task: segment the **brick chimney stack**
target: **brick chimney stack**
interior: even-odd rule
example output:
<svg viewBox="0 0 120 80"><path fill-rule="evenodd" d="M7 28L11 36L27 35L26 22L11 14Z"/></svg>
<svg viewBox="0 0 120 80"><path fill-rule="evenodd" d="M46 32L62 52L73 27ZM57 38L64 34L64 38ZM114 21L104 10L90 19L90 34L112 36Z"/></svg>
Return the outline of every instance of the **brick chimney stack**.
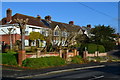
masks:
<svg viewBox="0 0 120 80"><path fill-rule="evenodd" d="M74 25L74 21L69 21L70 26L71 25Z"/></svg>
<svg viewBox="0 0 120 80"><path fill-rule="evenodd" d="M7 18L7 22L10 22L12 18L12 11L9 7L6 12Z"/></svg>
<svg viewBox="0 0 120 80"><path fill-rule="evenodd" d="M90 23L89 25L87 25L88 28L92 28L91 27Z"/></svg>
<svg viewBox="0 0 120 80"><path fill-rule="evenodd" d="M41 17L38 15L37 14L37 19L41 20Z"/></svg>
<svg viewBox="0 0 120 80"><path fill-rule="evenodd" d="M51 21L51 16L47 15L49 16L45 16L45 20L50 21Z"/></svg>

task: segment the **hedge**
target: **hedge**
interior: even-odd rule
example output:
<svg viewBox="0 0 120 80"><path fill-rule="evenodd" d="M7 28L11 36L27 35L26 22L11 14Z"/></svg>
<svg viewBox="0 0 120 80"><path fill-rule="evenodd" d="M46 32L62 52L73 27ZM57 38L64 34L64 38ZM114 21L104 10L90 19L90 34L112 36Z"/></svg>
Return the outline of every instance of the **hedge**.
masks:
<svg viewBox="0 0 120 80"><path fill-rule="evenodd" d="M87 49L89 53L95 53L96 50L97 52L97 45L95 44L88 44L88 45Z"/></svg>
<svg viewBox="0 0 120 80"><path fill-rule="evenodd" d="M2 64L13 65L17 65L17 60L16 55L18 54L5 53L1 53L0 55L2 55Z"/></svg>
<svg viewBox="0 0 120 80"><path fill-rule="evenodd" d="M105 51L105 49L103 45L98 45L98 50L100 53L104 53Z"/></svg>
<svg viewBox="0 0 120 80"><path fill-rule="evenodd" d="M103 52L105 52L105 47L103 45L91 44L82 44L80 48L80 52L81 52L85 51L85 47L86 47L88 52L91 53L95 53L95 51L98 51L102 53Z"/></svg>
<svg viewBox="0 0 120 80"><path fill-rule="evenodd" d="M65 64L65 60L59 57L57 57L51 56L53 57L48 57L34 58L28 58L25 60L24 60L22 65L26 67L37 68L42 68L54 66L64 65Z"/></svg>

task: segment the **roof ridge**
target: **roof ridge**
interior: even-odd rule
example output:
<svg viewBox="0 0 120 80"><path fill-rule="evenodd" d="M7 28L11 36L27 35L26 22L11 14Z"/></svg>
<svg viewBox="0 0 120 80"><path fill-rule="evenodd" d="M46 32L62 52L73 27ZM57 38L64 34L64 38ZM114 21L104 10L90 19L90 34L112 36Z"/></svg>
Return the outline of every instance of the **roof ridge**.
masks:
<svg viewBox="0 0 120 80"><path fill-rule="evenodd" d="M38 19L32 16L24 15L25 14L16 13L16 14L12 16L12 17L16 15L20 15L33 18Z"/></svg>

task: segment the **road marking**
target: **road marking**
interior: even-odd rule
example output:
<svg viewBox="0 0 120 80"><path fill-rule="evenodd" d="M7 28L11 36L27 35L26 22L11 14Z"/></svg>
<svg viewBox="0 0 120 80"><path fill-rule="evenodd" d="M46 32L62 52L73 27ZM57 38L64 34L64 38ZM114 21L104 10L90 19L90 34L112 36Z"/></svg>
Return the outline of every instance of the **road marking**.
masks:
<svg viewBox="0 0 120 80"><path fill-rule="evenodd" d="M56 71L48 72L47 73L34 75L26 76L16 77L19 79L32 77L38 76L42 76L45 75L58 73L65 72L73 71L78 70L88 69L101 67L105 67L105 65L98 65L100 66L95 66L85 67L79 68L69 69Z"/></svg>
<svg viewBox="0 0 120 80"><path fill-rule="evenodd" d="M105 77L103 75L99 76L98 77L96 76L92 76L94 77L96 78L87 79L89 80L92 80L101 78Z"/></svg>

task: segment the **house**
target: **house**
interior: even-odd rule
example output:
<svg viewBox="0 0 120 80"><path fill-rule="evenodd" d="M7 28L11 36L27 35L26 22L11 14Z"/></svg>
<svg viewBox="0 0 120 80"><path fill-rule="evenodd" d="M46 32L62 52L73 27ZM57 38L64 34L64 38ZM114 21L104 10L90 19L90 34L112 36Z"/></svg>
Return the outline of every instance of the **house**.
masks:
<svg viewBox="0 0 120 80"><path fill-rule="evenodd" d="M64 46L68 45L68 43L69 41L71 46L72 45L76 44L75 38L77 34L83 34L83 32L80 26L74 25L74 23L75 22L71 21L67 24L67 23L58 22L54 21L53 22L51 16L45 16L45 17L43 20L38 14L37 17L34 17L22 14L17 13L12 16L12 11L10 8L6 10L6 17L1 20L2 21L2 25L0 25L0 35L2 38L0 41L4 41L5 43L10 44L10 35L12 39L12 45L16 43L17 40L21 40L20 35L20 30L17 25L17 24L14 19L27 19L27 18L29 19L27 25L26 24L25 35L25 46L36 46L36 43L32 42L29 40L29 36L30 32L35 31L35 32L39 32L44 35L44 36L49 37L50 41L53 45L60 45ZM46 41L43 41L43 44L45 44L41 47L44 47L46 43Z"/></svg>

